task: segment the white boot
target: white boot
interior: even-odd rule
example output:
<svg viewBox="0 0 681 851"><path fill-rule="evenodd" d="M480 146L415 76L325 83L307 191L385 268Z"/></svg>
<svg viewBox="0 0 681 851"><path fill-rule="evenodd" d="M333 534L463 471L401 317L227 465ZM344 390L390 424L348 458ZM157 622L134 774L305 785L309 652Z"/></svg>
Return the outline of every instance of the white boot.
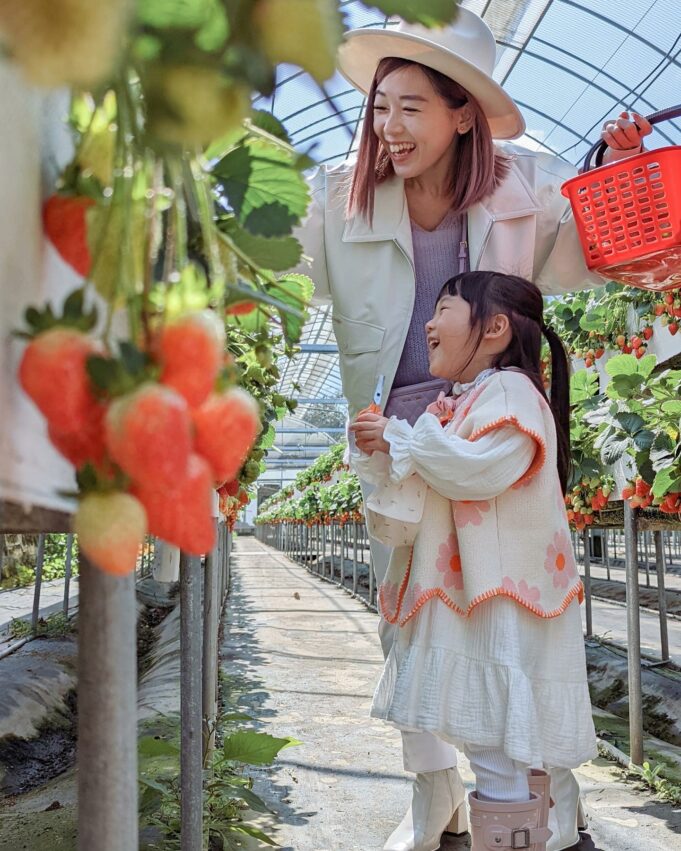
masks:
<svg viewBox="0 0 681 851"><path fill-rule="evenodd" d="M583 810L581 806L579 785L572 771L568 769L555 767L547 769L550 775L550 793L555 805L550 808L548 825L552 832L552 836L547 843L547 851L564 851L571 848L580 842L578 826L584 826L585 819Z"/></svg>
<svg viewBox="0 0 681 851"><path fill-rule="evenodd" d="M413 786L412 802L402 821L385 844L383 851L437 851L440 847L442 832L463 833L467 828L464 785L456 767L444 770L417 774Z"/></svg>

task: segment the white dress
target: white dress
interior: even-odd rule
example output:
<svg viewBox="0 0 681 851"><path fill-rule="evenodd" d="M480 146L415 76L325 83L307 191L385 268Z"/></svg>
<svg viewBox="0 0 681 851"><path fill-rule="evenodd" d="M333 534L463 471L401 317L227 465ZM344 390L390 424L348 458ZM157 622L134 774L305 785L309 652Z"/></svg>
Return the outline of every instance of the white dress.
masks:
<svg viewBox="0 0 681 851"><path fill-rule="evenodd" d="M574 599L559 617L540 618L507 597L496 596L476 606L468 617L455 613L437 597L427 601L403 626L395 630L394 642L375 693L371 714L405 730L430 732L460 747L470 744L502 749L509 757L527 765L547 764L571 769L594 757L597 752L586 674L584 643L578 600ZM475 442L473 452L461 441L462 452L452 451L452 444L432 437L428 440L417 439L429 430L416 424L412 461L421 477L430 487L423 518L437 510L435 499L478 500L492 496L488 482L497 493L511 486L530 465L535 448L530 437L509 426L489 433ZM353 456L353 463L359 474L380 486L391 473L391 462L382 452L371 457ZM393 418L386 427L385 438L391 445L391 458L399 468L409 450L410 431ZM394 550L393 559L408 560L408 546ZM522 534L522 517L517 531Z"/></svg>

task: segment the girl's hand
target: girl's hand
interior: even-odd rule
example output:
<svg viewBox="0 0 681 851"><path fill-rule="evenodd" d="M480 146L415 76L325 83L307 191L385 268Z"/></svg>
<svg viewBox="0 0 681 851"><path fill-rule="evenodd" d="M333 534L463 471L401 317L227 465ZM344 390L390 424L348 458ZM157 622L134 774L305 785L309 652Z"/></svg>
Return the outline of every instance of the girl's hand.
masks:
<svg viewBox="0 0 681 851"><path fill-rule="evenodd" d="M366 454L371 455L376 451L380 451L385 453L389 453L390 445L383 437L384 431L389 419L379 415L368 412L361 412L350 427L355 437L356 447Z"/></svg>
<svg viewBox="0 0 681 851"><path fill-rule="evenodd" d="M602 137L609 147L603 161L613 161L639 152L643 143L643 138L652 132L652 126L645 117L633 112L630 114L625 111L617 118L608 120L603 126Z"/></svg>

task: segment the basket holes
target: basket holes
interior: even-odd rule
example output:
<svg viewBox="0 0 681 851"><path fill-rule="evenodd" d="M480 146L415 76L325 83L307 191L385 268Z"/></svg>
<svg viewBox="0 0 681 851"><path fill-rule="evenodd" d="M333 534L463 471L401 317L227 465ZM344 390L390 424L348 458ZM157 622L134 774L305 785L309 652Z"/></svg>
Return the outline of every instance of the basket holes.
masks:
<svg viewBox="0 0 681 851"><path fill-rule="evenodd" d="M580 186L577 190L577 194L582 195L588 192L588 188L585 186Z"/></svg>
<svg viewBox="0 0 681 851"><path fill-rule="evenodd" d="M620 189L629 189L631 186L631 182L630 180L626 180L620 183Z"/></svg>
<svg viewBox="0 0 681 851"><path fill-rule="evenodd" d="M637 185L645 184L646 182L646 178L644 177L638 177L634 179L634 183Z"/></svg>
<svg viewBox="0 0 681 851"><path fill-rule="evenodd" d="M646 207L642 206L639 211L642 216L644 216L651 213L652 209L649 204Z"/></svg>
<svg viewBox="0 0 681 851"><path fill-rule="evenodd" d="M664 189L664 185L662 181L655 181L650 183L652 190Z"/></svg>
<svg viewBox="0 0 681 851"><path fill-rule="evenodd" d="M637 166L632 169L632 173L635 175L638 174L642 174L644 170L642 166Z"/></svg>
<svg viewBox="0 0 681 851"><path fill-rule="evenodd" d="M646 164L646 169L647 167L650 171L651 170L655 168L659 168L659 162L655 161L653 161Z"/></svg>
<svg viewBox="0 0 681 851"><path fill-rule="evenodd" d="M614 181L614 176L610 175L611 176L607 176L604 180L605 185L610 184Z"/></svg>
<svg viewBox="0 0 681 851"><path fill-rule="evenodd" d="M654 200L661 199L665 198L665 193L663 191L659 192L653 193L653 196L652 196Z"/></svg>
<svg viewBox="0 0 681 851"><path fill-rule="evenodd" d="M622 192L622 198L627 199L628 199L633 197L633 193L630 191L626 191ZM626 203L625 206L627 206Z"/></svg>
<svg viewBox="0 0 681 851"><path fill-rule="evenodd" d="M658 242L657 241L657 237L656 235L646 236L645 241L650 244Z"/></svg>
<svg viewBox="0 0 681 851"><path fill-rule="evenodd" d="M647 215L649 216L643 216L642 218L642 222L645 223L650 223L654 221L654 220L653 216Z"/></svg>
<svg viewBox="0 0 681 851"><path fill-rule="evenodd" d="M629 176L629 172L627 171L622 171L617 174L617 177L620 181L628 178Z"/></svg>

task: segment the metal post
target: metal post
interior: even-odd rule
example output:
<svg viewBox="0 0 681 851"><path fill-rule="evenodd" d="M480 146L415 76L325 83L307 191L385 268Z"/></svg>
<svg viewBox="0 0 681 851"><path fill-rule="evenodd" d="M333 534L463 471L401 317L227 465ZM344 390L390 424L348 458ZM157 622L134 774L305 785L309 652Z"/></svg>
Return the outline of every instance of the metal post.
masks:
<svg viewBox="0 0 681 851"><path fill-rule="evenodd" d="M315 569L319 574L320 566L320 525L318 521L315 526L315 552L316 556L315 561Z"/></svg>
<svg viewBox="0 0 681 851"><path fill-rule="evenodd" d="M38 539L36 567L36 573L31 628L33 635L37 634L40 609L40 602L42 579L42 574L44 558L45 538L45 534L41 533Z"/></svg>
<svg viewBox="0 0 681 851"><path fill-rule="evenodd" d="M137 713L136 691L137 673L136 644L136 613L134 572L124 577L112 576L97 569L80 553L78 673L78 851L131 851L138 848Z"/></svg>
<svg viewBox="0 0 681 851"><path fill-rule="evenodd" d="M625 559L627 612L628 678L629 704L630 758L635 765L642 765L644 756L643 745L643 723L641 673L640 622L638 574L637 527L637 513L625 500L624 505Z"/></svg>
<svg viewBox="0 0 681 851"><path fill-rule="evenodd" d="M345 583L345 546L346 532L345 525L341 523L340 530L340 582L343 587Z"/></svg>
<svg viewBox="0 0 681 851"><path fill-rule="evenodd" d="M357 593L358 578L357 569L358 543L357 539L358 525L356 521L353 521L353 569L352 590L353 594Z"/></svg>
<svg viewBox="0 0 681 851"><path fill-rule="evenodd" d="M654 542L656 558L657 585L658 591L658 605L660 625L661 651L661 657L662 661L669 661L669 647L667 617L666 595L665 580L665 556L662 535L662 531L654 531Z"/></svg>
<svg viewBox="0 0 681 851"><path fill-rule="evenodd" d="M644 530L643 537L644 555L645 563L646 585L648 587L650 587L649 552L649 532Z"/></svg>
<svg viewBox="0 0 681 851"><path fill-rule="evenodd" d="M324 523L322 526L322 558L320 574L323 576L325 573L326 551L326 533L327 527Z"/></svg>
<svg viewBox="0 0 681 851"><path fill-rule="evenodd" d="M209 766L210 756L215 746L215 731L217 711L218 650L217 645L220 605L219 590L219 579L222 524L216 524L218 533L216 547L206 557L204 574L203 609L202 713L203 717L203 766Z"/></svg>
<svg viewBox="0 0 681 851"><path fill-rule="evenodd" d="M611 579L610 557L609 550L609 530L605 529L603 531L602 537L603 559L605 564L607 580Z"/></svg>
<svg viewBox="0 0 681 851"><path fill-rule="evenodd" d="M72 570L73 534L69 533L66 538L65 576L63 603L63 613L65 617L68 617L69 608L70 582Z"/></svg>
<svg viewBox="0 0 681 851"><path fill-rule="evenodd" d="M592 609L591 586L590 561L590 528L585 528L582 533L582 539L584 550L584 557L583 561L584 567L585 610L586 620L586 638L593 636L592 623Z"/></svg>
<svg viewBox="0 0 681 851"><path fill-rule="evenodd" d="M180 560L180 645L181 653L180 686L181 714L181 764L180 781L181 787L180 814L182 851L198 851L203 847L202 758L202 692L201 565L200 558L181 553Z"/></svg>

